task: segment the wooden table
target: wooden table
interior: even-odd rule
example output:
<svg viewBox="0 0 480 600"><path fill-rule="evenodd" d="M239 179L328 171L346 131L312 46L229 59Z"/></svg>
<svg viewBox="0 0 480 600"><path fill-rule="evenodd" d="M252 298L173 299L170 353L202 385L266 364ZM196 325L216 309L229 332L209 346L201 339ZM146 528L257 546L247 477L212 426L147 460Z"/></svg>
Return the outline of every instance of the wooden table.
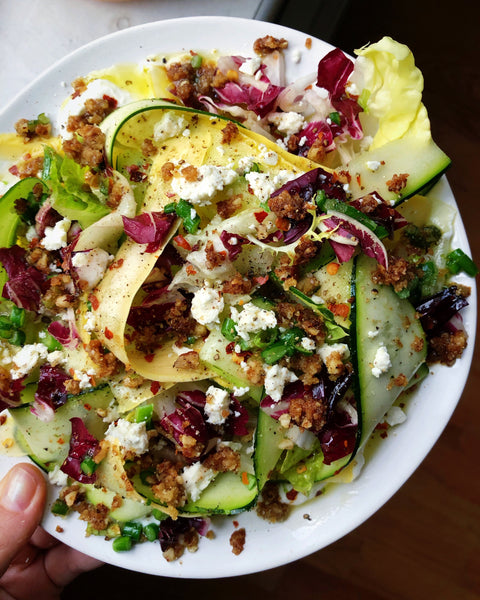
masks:
<svg viewBox="0 0 480 600"><path fill-rule="evenodd" d="M81 577L64 592L63 598L72 600L90 597L124 599L140 593L142 597L181 598L186 597L237 600L256 597L266 600L316 599L343 600L365 599L372 600L478 600L480 596L480 471L476 454L480 443L480 385L479 356L477 351L467 386L453 418L433 450L401 490L376 514L352 533L323 550L290 565L259 574L212 581L172 580L130 573L108 566ZM479 206L477 180L480 176L479 145L480 76L478 66L478 11L475 3L464 0L453 2L425 0L395 2L355 1L332 42L348 52L387 33L412 49L425 78L425 103L428 108L436 141L454 160L448 178L458 201L469 236L474 256L480 264ZM317 24L313 23L308 32L314 34Z"/></svg>

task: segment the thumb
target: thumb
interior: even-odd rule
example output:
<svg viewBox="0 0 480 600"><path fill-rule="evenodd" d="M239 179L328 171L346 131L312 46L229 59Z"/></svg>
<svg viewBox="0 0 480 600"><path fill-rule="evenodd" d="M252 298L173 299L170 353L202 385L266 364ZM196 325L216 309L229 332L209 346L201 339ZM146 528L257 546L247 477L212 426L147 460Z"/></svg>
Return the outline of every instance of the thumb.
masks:
<svg viewBox="0 0 480 600"><path fill-rule="evenodd" d="M34 532L42 516L46 495L46 483L40 471L32 465L22 463L13 467L0 483L0 578L7 569L12 560L30 538Z"/></svg>

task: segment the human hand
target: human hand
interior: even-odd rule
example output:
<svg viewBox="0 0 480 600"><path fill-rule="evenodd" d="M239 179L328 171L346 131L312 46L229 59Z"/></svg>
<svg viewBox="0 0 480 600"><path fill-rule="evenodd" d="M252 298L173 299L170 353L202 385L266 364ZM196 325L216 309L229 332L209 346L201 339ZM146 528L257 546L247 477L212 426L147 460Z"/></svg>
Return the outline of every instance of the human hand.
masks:
<svg viewBox="0 0 480 600"><path fill-rule="evenodd" d="M40 471L32 465L23 463L14 466L0 482L0 600L30 600L33 596L37 600L58 600L63 587L83 572L96 568L102 563L62 544L38 526L44 509L46 497L46 483Z"/></svg>

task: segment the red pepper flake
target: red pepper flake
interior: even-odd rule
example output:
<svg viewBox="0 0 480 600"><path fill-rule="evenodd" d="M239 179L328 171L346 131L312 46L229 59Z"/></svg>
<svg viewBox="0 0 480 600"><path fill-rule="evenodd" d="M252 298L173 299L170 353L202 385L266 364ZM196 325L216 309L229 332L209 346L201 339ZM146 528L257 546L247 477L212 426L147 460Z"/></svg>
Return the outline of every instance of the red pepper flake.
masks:
<svg viewBox="0 0 480 600"><path fill-rule="evenodd" d="M191 251L192 250L191 246L185 238L181 235L178 235L173 238L174 242L179 246L189 251Z"/></svg>
<svg viewBox="0 0 480 600"><path fill-rule="evenodd" d="M359 187L362 188L361 181L361 175L359 174L356 175L356 180Z"/></svg>
<svg viewBox="0 0 480 600"><path fill-rule="evenodd" d="M91 294L90 294L88 298L92 306L93 311L98 309L100 304L98 299L95 295Z"/></svg>
<svg viewBox="0 0 480 600"><path fill-rule="evenodd" d="M328 303L327 307L334 315L339 317L346 318L349 316L350 311L350 307L348 303L341 303L337 304L333 303Z"/></svg>
<svg viewBox="0 0 480 600"><path fill-rule="evenodd" d="M120 268L123 264L125 259L121 258L112 263L109 267L110 270L116 269Z"/></svg>
<svg viewBox="0 0 480 600"><path fill-rule="evenodd" d="M375 428L377 430L385 430L389 427L387 422L381 422L383 423L378 423Z"/></svg>
<svg viewBox="0 0 480 600"><path fill-rule="evenodd" d="M145 355L144 356L145 360L150 363L152 362L155 356L154 354L147 354Z"/></svg>
<svg viewBox="0 0 480 600"><path fill-rule="evenodd" d="M263 285L268 282L269 278L268 276L257 276L252 278L254 283L259 285Z"/></svg>
<svg viewBox="0 0 480 600"><path fill-rule="evenodd" d="M246 485L250 484L249 483L248 473L245 471L243 471L241 475L242 484Z"/></svg>
<svg viewBox="0 0 480 600"><path fill-rule="evenodd" d="M159 382L155 381L152 381L150 386L150 390L153 395L156 395L159 391L161 387Z"/></svg>
<svg viewBox="0 0 480 600"><path fill-rule="evenodd" d="M233 522L234 527L237 528L239 526L239 522L235 520Z"/></svg>
<svg viewBox="0 0 480 600"><path fill-rule="evenodd" d="M62 445L66 442L65 441L61 436L59 439L58 437L57 443L61 445Z"/></svg>
<svg viewBox="0 0 480 600"><path fill-rule="evenodd" d="M106 327L104 333L106 338L110 340L113 339L114 335L109 328Z"/></svg>
<svg viewBox="0 0 480 600"><path fill-rule="evenodd" d="M233 353L234 351L235 346L235 342L230 342L226 347L226 353L229 354Z"/></svg>
<svg viewBox="0 0 480 600"><path fill-rule="evenodd" d="M193 266L189 265L186 266L186 271L187 275L189 275L193 276L197 274L197 272L194 268Z"/></svg>
<svg viewBox="0 0 480 600"><path fill-rule="evenodd" d="M286 218L281 217L277 217L275 224L278 229L285 232L289 230L290 228L290 223L288 219Z"/></svg>
<svg viewBox="0 0 480 600"><path fill-rule="evenodd" d="M254 215L257 221L257 222L262 223L268 215L269 214L265 211L261 211L259 212L255 212Z"/></svg>
<svg viewBox="0 0 480 600"><path fill-rule="evenodd" d="M92 407L91 406L90 404L86 403L84 403L84 408L88 411L90 411Z"/></svg>
<svg viewBox="0 0 480 600"><path fill-rule="evenodd" d="M17 176L19 175L19 170L17 165L12 165L8 170L12 175Z"/></svg>
<svg viewBox="0 0 480 600"><path fill-rule="evenodd" d="M292 489L286 493L286 496L288 500L293 502L296 498L298 494L298 493L296 490Z"/></svg>

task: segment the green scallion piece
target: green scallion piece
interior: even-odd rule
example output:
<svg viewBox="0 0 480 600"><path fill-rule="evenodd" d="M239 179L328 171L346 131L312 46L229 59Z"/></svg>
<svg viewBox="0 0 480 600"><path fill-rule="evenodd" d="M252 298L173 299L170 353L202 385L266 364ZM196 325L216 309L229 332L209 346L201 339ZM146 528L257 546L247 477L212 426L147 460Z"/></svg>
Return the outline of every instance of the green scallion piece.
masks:
<svg viewBox="0 0 480 600"><path fill-rule="evenodd" d="M144 534L148 541L152 542L158 539L159 533L159 525L155 523L150 523L145 526L144 526L143 530Z"/></svg>
<svg viewBox="0 0 480 600"><path fill-rule="evenodd" d="M446 258L446 265L449 271L453 274L457 274L461 271L472 277L476 276L478 274L479 270L474 261L463 251L459 247L448 254Z"/></svg>
<svg viewBox="0 0 480 600"><path fill-rule="evenodd" d="M127 536L122 536L118 537L113 540L112 547L115 552L123 552L131 550L132 546L132 542L133 543L131 538Z"/></svg>
<svg viewBox="0 0 480 600"><path fill-rule="evenodd" d="M12 335L10 339L10 343L17 346L22 346L24 345L26 340L26 336L24 332L21 330L15 330Z"/></svg>
<svg viewBox="0 0 480 600"><path fill-rule="evenodd" d="M135 541L139 541L142 533L143 528L141 524L134 521L130 521L125 523L122 529L122 535L130 538Z"/></svg>
<svg viewBox="0 0 480 600"><path fill-rule="evenodd" d="M202 64L203 60L201 55L197 54L194 54L191 59L191 66L195 69L199 69Z"/></svg>
<svg viewBox="0 0 480 600"><path fill-rule="evenodd" d="M173 202L166 205L165 206L163 210L165 214L172 214L176 212L176 208L177 204L174 202Z"/></svg>
<svg viewBox="0 0 480 600"><path fill-rule="evenodd" d="M92 457L88 456L84 458L80 464L80 467L82 471L85 475L92 475L95 471L98 465L95 462Z"/></svg>
<svg viewBox="0 0 480 600"><path fill-rule="evenodd" d="M168 514L164 513L158 509L152 509L152 515L156 520L161 521L162 521L168 518Z"/></svg>
<svg viewBox="0 0 480 600"><path fill-rule="evenodd" d="M235 328L235 323L232 319L228 317L223 322L221 328L221 332L224 337L229 341L234 341L237 335L236 326Z"/></svg>
<svg viewBox="0 0 480 600"><path fill-rule="evenodd" d="M341 121L339 112L331 112L329 115L330 120L337 125L340 125Z"/></svg>
<svg viewBox="0 0 480 600"><path fill-rule="evenodd" d="M46 347L49 352L54 352L52 351L60 350L63 348L60 342L55 338L48 332L46 332L45 337L42 338L41 341Z"/></svg>
<svg viewBox="0 0 480 600"><path fill-rule="evenodd" d="M22 327L25 323L26 313L25 309L18 307L15 304L12 308L10 316L10 320L13 326L17 328Z"/></svg>
<svg viewBox="0 0 480 600"><path fill-rule="evenodd" d="M69 508L65 502L63 500L57 499L53 504L51 508L51 512L56 515L60 515L63 516L67 514L69 510Z"/></svg>
<svg viewBox="0 0 480 600"><path fill-rule="evenodd" d="M0 315L0 330L11 330L13 327L13 325L10 319L10 318L7 317L3 315Z"/></svg>
<svg viewBox="0 0 480 600"><path fill-rule="evenodd" d="M141 423L143 422L150 423L153 413L153 404L147 404L149 405L140 406L136 408L134 421L137 423Z"/></svg>
<svg viewBox="0 0 480 600"><path fill-rule="evenodd" d="M263 360L266 364L271 365L275 364L288 353L289 348L286 344L282 342L278 342L269 347L265 349L261 352L261 356Z"/></svg>

